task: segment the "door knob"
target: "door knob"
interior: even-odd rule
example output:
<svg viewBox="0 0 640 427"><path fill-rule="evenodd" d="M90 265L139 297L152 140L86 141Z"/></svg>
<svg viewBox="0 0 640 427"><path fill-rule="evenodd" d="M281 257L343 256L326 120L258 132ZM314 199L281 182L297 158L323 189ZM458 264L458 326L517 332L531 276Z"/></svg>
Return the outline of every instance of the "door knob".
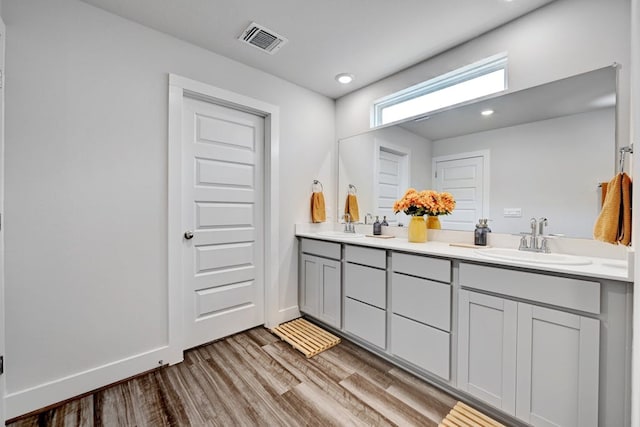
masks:
<svg viewBox="0 0 640 427"><path fill-rule="evenodd" d="M184 233L184 238L188 240L192 239L194 237L194 233L191 231L189 230Z"/></svg>

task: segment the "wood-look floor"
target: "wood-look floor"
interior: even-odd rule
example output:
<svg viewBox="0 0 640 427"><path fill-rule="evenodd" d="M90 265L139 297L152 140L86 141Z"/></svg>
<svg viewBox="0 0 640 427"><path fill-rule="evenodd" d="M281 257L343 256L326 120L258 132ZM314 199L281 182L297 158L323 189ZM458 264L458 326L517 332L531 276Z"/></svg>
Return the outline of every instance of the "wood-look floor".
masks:
<svg viewBox="0 0 640 427"><path fill-rule="evenodd" d="M160 369L47 411L12 423L10 427L45 426L331 426L337 425L400 426L436 426L455 404L455 399L352 343L344 342L312 358L308 359L265 329L259 327L186 352L184 363Z"/></svg>

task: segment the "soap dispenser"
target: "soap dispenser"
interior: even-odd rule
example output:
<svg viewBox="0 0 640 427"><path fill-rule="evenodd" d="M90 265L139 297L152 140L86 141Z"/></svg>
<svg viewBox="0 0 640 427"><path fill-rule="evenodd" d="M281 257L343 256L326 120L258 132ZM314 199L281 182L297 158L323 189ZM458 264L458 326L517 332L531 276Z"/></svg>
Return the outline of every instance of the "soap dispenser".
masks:
<svg viewBox="0 0 640 427"><path fill-rule="evenodd" d="M488 219L484 218L481 218L476 225L474 236L474 241L475 245L480 246L487 246L487 233L491 232L491 229L487 226Z"/></svg>
<svg viewBox="0 0 640 427"><path fill-rule="evenodd" d="M389 226L389 223L387 221L387 217L385 216L383 216L383 220L381 224L383 226Z"/></svg>
<svg viewBox="0 0 640 427"><path fill-rule="evenodd" d="M376 216L376 219L374 223L373 224L373 235L380 235L382 234L382 230L381 229L382 225L379 220L379 216Z"/></svg>

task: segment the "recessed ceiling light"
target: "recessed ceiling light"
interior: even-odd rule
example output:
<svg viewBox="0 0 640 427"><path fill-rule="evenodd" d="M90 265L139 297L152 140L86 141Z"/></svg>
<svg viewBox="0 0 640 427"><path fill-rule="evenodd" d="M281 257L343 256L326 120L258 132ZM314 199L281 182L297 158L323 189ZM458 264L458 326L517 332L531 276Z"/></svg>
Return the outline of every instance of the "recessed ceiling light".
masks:
<svg viewBox="0 0 640 427"><path fill-rule="evenodd" d="M493 114L494 112L494 110L488 109L486 110L484 110L480 113L484 116L489 116Z"/></svg>
<svg viewBox="0 0 640 427"><path fill-rule="evenodd" d="M355 77L351 74L347 73L341 73L337 75L336 74L335 78L339 83L344 84L348 84L352 82L354 78Z"/></svg>

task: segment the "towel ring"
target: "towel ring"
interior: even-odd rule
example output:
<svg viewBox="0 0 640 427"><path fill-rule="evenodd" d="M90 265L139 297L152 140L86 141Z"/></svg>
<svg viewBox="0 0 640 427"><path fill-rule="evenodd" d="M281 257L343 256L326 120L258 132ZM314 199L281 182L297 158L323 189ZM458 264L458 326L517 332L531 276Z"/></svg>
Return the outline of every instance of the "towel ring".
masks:
<svg viewBox="0 0 640 427"><path fill-rule="evenodd" d="M348 193L351 194L357 194L357 190L358 191L355 185L351 184L349 184L348 187Z"/></svg>
<svg viewBox="0 0 640 427"><path fill-rule="evenodd" d="M318 180L313 180L312 187L312 191L314 190L313 187L313 185L320 185L321 189L322 192L323 190L323 184Z"/></svg>

